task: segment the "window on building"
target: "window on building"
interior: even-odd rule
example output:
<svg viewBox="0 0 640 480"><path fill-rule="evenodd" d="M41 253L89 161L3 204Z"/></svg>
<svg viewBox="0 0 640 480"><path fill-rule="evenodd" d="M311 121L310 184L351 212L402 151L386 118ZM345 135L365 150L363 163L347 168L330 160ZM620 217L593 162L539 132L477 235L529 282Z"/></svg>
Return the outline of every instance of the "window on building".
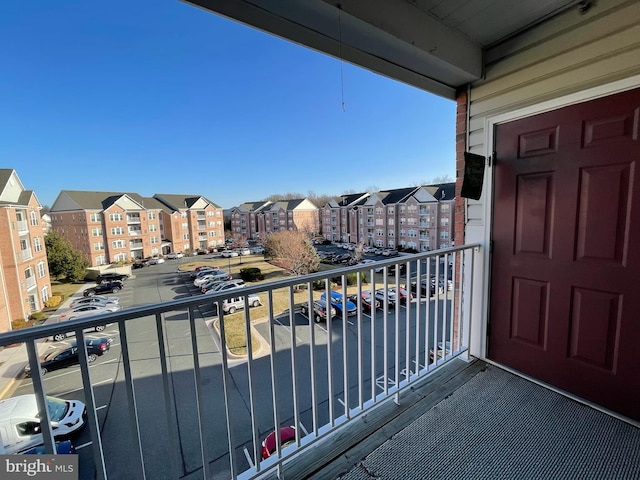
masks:
<svg viewBox="0 0 640 480"><path fill-rule="evenodd" d="M124 262L127 260L127 254L125 253L119 253L114 256L114 261L119 262L121 261Z"/></svg>
<svg viewBox="0 0 640 480"><path fill-rule="evenodd" d="M39 252L42 251L42 239L39 237L34 237L33 242L34 246L34 250L35 252Z"/></svg>
<svg viewBox="0 0 640 480"><path fill-rule="evenodd" d="M441 217L440 222L441 226L448 226L449 224L449 217Z"/></svg>
<svg viewBox="0 0 640 480"><path fill-rule="evenodd" d="M93 247L94 250L97 251L104 250L104 243L102 242L94 242Z"/></svg>
<svg viewBox="0 0 640 480"><path fill-rule="evenodd" d="M183 240L189 240L189 234L183 234Z"/></svg>
<svg viewBox="0 0 640 480"><path fill-rule="evenodd" d="M440 232L440 239L445 240L447 240L449 237L449 233L447 231L444 231Z"/></svg>
<svg viewBox="0 0 640 480"><path fill-rule="evenodd" d="M449 212L450 208L450 205L447 203L440 205L440 211L443 212Z"/></svg>
<svg viewBox="0 0 640 480"><path fill-rule="evenodd" d="M95 257L95 262L97 266L106 264L106 256L104 255L99 255Z"/></svg>
<svg viewBox="0 0 640 480"><path fill-rule="evenodd" d="M157 247L151 249L151 255L158 255L159 251L160 252Z"/></svg>
<svg viewBox="0 0 640 480"><path fill-rule="evenodd" d="M38 214L34 211L31 211L30 214L30 225L33 226L38 226L39 222L38 218Z"/></svg>
<svg viewBox="0 0 640 480"><path fill-rule="evenodd" d="M158 228L157 224L149 224L149 230L150 232L154 232L158 230Z"/></svg>
<svg viewBox="0 0 640 480"><path fill-rule="evenodd" d="M46 274L45 266L44 262L39 262L37 265L37 272L38 278L43 278Z"/></svg>
<svg viewBox="0 0 640 480"><path fill-rule="evenodd" d="M102 228L92 228L91 232L93 237L98 237L103 235Z"/></svg>
<svg viewBox="0 0 640 480"><path fill-rule="evenodd" d="M158 238L159 237L152 236L150 239L151 244L155 244L159 243Z"/></svg>
<svg viewBox="0 0 640 480"><path fill-rule="evenodd" d="M394 231L392 230L388 230L388 237L394 237Z"/></svg>
<svg viewBox="0 0 640 480"><path fill-rule="evenodd" d="M124 227L114 227L112 228L111 229L111 234L115 236L118 235L124 235Z"/></svg>
<svg viewBox="0 0 640 480"><path fill-rule="evenodd" d="M188 223L182 223L182 228L184 229L188 229Z"/></svg>
<svg viewBox="0 0 640 480"><path fill-rule="evenodd" d="M112 244L114 249L123 248L125 248L126 245L124 240L116 240L112 242Z"/></svg>
<svg viewBox="0 0 640 480"><path fill-rule="evenodd" d="M100 213L92 213L94 214L90 214L90 222L97 223L97 222L101 222L102 218L100 217L102 217Z"/></svg>
<svg viewBox="0 0 640 480"><path fill-rule="evenodd" d="M393 218L389 218L391 219L388 219L388 224L389 226L393 226L394 224L395 223Z"/></svg>
<svg viewBox="0 0 640 480"><path fill-rule="evenodd" d="M155 212L148 212L148 219L150 220L154 220L158 217L157 216Z"/></svg>
<svg viewBox="0 0 640 480"><path fill-rule="evenodd" d="M43 304L48 301L50 297L49 290L48 286L46 286L42 288L41 293L41 297Z"/></svg>
<svg viewBox="0 0 640 480"><path fill-rule="evenodd" d="M384 235L384 231L381 229L376 229L376 235L378 236L382 236Z"/></svg>
<svg viewBox="0 0 640 480"><path fill-rule="evenodd" d="M111 213L109 219L110 217L110 221L114 222L121 221L123 220L123 216L122 213Z"/></svg>
<svg viewBox="0 0 640 480"><path fill-rule="evenodd" d="M31 312L34 312L39 310L37 295L32 294L28 296L28 299Z"/></svg>

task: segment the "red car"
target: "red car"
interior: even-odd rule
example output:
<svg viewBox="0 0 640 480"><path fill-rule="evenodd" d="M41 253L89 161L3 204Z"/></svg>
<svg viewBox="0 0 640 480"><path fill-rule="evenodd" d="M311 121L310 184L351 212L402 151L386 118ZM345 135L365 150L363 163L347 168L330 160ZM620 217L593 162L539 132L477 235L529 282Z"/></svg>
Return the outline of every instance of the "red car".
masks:
<svg viewBox="0 0 640 480"><path fill-rule="evenodd" d="M296 428L293 426L287 426L280 428L280 444L282 448L292 444L296 441ZM262 459L266 459L276 452L276 432L274 431L267 436L262 443Z"/></svg>

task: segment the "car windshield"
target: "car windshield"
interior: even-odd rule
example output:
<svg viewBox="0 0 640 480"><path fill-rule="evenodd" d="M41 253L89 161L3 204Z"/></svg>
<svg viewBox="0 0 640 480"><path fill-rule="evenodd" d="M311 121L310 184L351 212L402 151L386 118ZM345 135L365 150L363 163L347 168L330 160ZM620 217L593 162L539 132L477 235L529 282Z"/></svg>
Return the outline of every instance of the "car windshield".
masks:
<svg viewBox="0 0 640 480"><path fill-rule="evenodd" d="M69 409L69 405L66 401L53 397L47 396L46 399L49 412L50 420L53 422L58 422L62 420L66 415ZM40 418L39 414L35 417Z"/></svg>

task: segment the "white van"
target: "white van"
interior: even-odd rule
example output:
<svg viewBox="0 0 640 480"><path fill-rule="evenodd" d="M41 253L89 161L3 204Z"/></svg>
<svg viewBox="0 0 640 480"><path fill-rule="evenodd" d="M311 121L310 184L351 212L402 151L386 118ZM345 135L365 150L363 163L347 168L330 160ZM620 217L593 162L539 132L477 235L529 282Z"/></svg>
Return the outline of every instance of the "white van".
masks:
<svg viewBox="0 0 640 480"><path fill-rule="evenodd" d="M222 309L225 313L232 314L239 310L244 309L244 296L240 296L232 298L223 301L222 305ZM250 307L256 307L262 305L260 298L257 294L248 294L248 302Z"/></svg>
<svg viewBox="0 0 640 480"><path fill-rule="evenodd" d="M0 437L2 441L0 452L7 454L13 454L20 453L32 447L43 443L43 437L41 431L39 413L35 394L29 394L0 400ZM85 425L86 417L86 407L82 402L74 400L69 401L53 397L47 396L47 404L51 421L54 437L60 437L68 435L80 429Z"/></svg>

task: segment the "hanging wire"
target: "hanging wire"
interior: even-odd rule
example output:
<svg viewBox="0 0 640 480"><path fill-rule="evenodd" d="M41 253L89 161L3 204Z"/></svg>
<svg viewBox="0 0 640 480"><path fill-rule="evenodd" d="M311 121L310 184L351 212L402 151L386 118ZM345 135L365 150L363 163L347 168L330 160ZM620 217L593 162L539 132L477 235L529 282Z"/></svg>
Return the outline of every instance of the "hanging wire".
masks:
<svg viewBox="0 0 640 480"><path fill-rule="evenodd" d="M344 89L343 66L344 60L343 62L342 47L342 31L341 14L342 8L340 4L337 5L338 10L339 30L339 48L340 70L340 74L341 96L341 101L342 111L345 112Z"/></svg>

